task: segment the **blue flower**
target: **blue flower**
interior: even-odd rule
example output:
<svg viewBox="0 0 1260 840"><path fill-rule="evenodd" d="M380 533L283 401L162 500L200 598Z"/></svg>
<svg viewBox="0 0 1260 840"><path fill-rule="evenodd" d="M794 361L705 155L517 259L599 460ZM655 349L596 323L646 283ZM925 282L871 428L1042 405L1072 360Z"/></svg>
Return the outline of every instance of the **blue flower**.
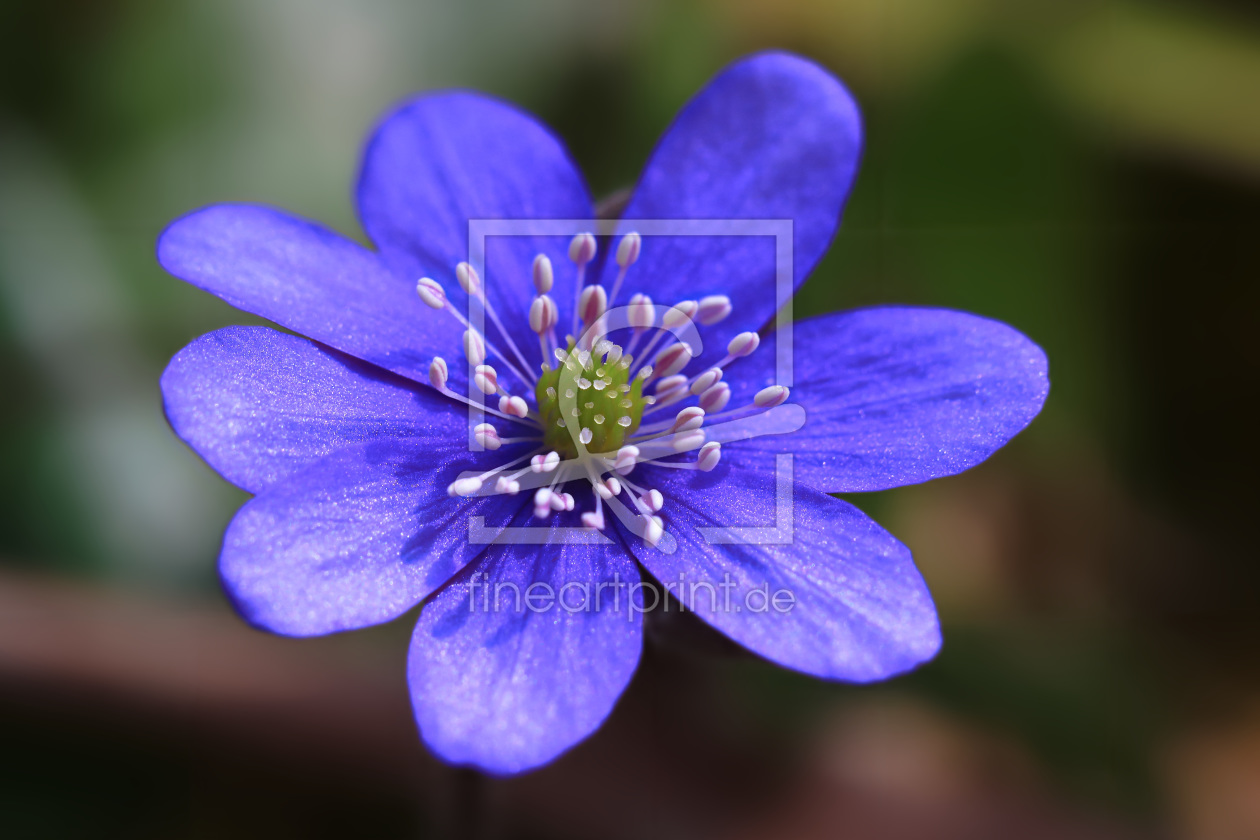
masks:
<svg viewBox="0 0 1260 840"><path fill-rule="evenodd" d="M1033 420L1049 391L1042 350L1008 325L940 309L885 307L821 316L793 325L791 389L779 385L776 270L785 266L771 236L640 235L625 221L613 237L577 233L488 237L479 270L468 263L470 219L581 220L596 231L588 191L559 140L527 114L479 94L450 92L417 97L386 117L367 146L356 195L360 217L375 251L310 222L259 206L213 205L175 221L160 238L157 258L170 273L308 339L268 328L228 327L195 340L172 360L161 382L170 425L223 477L253 494L226 532L220 562L222 583L238 611L256 627L298 637L385 623L424 601L410 650L408 675L419 732L440 757L498 773L518 772L547 762L597 729L632 676L640 655L643 613L655 596L641 587L638 563L705 621L767 660L826 679L865 682L901 673L932 657L941 643L935 609L907 548L856 508L827 494L879 490L958 473L985 459ZM858 107L836 78L801 58L771 52L734 63L686 106L656 148L621 218L627 220L790 220L790 286L797 289L829 246L855 175L862 140Z"/></svg>

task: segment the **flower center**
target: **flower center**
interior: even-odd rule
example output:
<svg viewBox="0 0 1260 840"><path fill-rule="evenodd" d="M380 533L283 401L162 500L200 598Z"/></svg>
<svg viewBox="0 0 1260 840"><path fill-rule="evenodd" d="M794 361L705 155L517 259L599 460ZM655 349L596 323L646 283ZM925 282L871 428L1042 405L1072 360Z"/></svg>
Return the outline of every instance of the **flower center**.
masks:
<svg viewBox="0 0 1260 840"><path fill-rule="evenodd" d="M571 339L566 349L556 351L557 367L546 366L534 390L539 418L543 431L543 445L566 458L575 458L579 454L574 442L575 435L588 451L601 453L617 451L638 428L647 402L642 393L645 376L631 374L632 357L623 356L621 347L603 339L590 351L577 348Z"/></svg>

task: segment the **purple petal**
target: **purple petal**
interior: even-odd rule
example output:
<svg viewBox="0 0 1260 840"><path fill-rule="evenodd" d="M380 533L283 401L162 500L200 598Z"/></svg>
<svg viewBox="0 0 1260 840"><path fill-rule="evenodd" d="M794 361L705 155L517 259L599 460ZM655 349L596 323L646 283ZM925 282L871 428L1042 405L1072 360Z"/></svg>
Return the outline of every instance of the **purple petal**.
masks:
<svg viewBox="0 0 1260 840"><path fill-rule="evenodd" d="M406 103L385 118L368 145L357 190L361 222L388 264L407 277L430 276L444 284L452 301L460 295L453 274L457 262L470 259L469 220L592 219L593 211L585 184L560 140L532 116L511 105L475 93L449 92L422 96ZM488 298L525 352L537 347L537 338L527 328L527 311L535 291L530 280L534 256L546 252L554 263L556 285L552 294L562 312L571 311L574 267L566 258L569 237L497 236L487 241L485 284Z"/></svg>
<svg viewBox="0 0 1260 840"><path fill-rule="evenodd" d="M174 356L160 380L168 418L177 434L225 478L253 494L330 454L353 444L406 437L444 456L467 458L468 410L422 386L299 337L262 327L228 327L200 337Z"/></svg>
<svg viewBox="0 0 1260 840"><path fill-rule="evenodd" d="M446 487L460 470L443 464L422 440L389 440L356 445L336 452L264 491L241 508L227 530L220 560L221 581L241 615L257 627L285 635L309 636L362 627L390 620L414 606L485 549L469 543L467 516L482 515L494 522L511 515L525 503L519 497L493 496L464 499L448 497Z"/></svg>
<svg viewBox="0 0 1260 840"><path fill-rule="evenodd" d="M243 205L216 205L194 212L173 222L159 238L157 259L168 272L241 308L364 360L425 383L429 364L434 355L452 356L460 346L461 329L455 320L424 305L415 291L416 277L393 275L376 254L327 229L267 208Z"/></svg>
<svg viewBox="0 0 1260 840"><path fill-rule="evenodd" d="M807 417L803 429L791 435L761 438L731 446L723 455L738 459L743 451L795 453L797 478L825 492L862 492L912 484L960 472L983 461L1030 423L1040 410L1050 389L1045 352L1021 333L999 322L957 311L906 307L881 307L820 316L795 323L793 337L794 378L790 401L804 406ZM729 368L733 406L750 401L757 389L774 382L776 343L771 335L754 354Z"/></svg>
<svg viewBox="0 0 1260 840"><path fill-rule="evenodd" d="M640 539L626 538L641 563L688 607L738 643L778 664L824 678L860 682L884 679L932 658L941 642L933 603L908 549L856 508L796 482L785 472L783 493L776 494L775 458L762 457L762 469L734 468L724 463L711 473L645 467L641 479L663 492L665 528L679 543L673 554L645 547ZM700 529L750 526L766 529L759 534L736 534L739 543L727 544L724 537Z"/></svg>
<svg viewBox="0 0 1260 840"><path fill-rule="evenodd" d="M515 773L545 764L589 735L603 722L628 682L639 660L642 631L638 595L628 585L640 583L637 569L620 544L598 546L565 544L552 546L494 545L476 566L477 579L464 572L423 608L410 650L409 675L416 718L425 742L440 756L453 763L470 764L492 773ZM552 600L549 610L530 610L525 599L533 583L535 599L549 591L553 598L564 598L564 607Z"/></svg>
<svg viewBox="0 0 1260 840"><path fill-rule="evenodd" d="M813 62L782 53L766 53L737 62L722 72L683 109L656 148L622 217L629 219L731 219L792 220L791 289L797 288L825 252L836 230L856 172L862 140L860 116L854 100L838 80ZM777 310L775 240L767 237L649 236L643 240L641 260L631 268L617 303L627 303L632 292L644 291L663 303L715 294L728 294L735 309L716 334L706 330L706 359L720 356L728 339L740 331L760 329ZM607 263L603 283L612 284L617 265Z"/></svg>

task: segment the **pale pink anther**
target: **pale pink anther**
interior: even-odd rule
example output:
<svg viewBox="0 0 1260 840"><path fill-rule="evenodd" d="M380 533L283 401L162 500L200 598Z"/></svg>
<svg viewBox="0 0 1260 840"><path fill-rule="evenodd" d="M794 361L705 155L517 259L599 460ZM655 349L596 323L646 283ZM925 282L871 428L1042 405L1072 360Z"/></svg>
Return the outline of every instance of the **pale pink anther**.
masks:
<svg viewBox="0 0 1260 840"><path fill-rule="evenodd" d="M756 350L760 342L760 338L758 334L754 332L742 332L735 336L728 344L728 354L735 358L746 357Z"/></svg>
<svg viewBox="0 0 1260 840"><path fill-rule="evenodd" d="M694 318L698 310L698 302L691 300L687 300L675 304L664 312L662 316L662 325L668 329L677 329L685 325Z"/></svg>
<svg viewBox="0 0 1260 840"><path fill-rule="evenodd" d="M674 435L671 445L675 452L684 452L699 448L705 443L707 435L703 427Z"/></svg>
<svg viewBox="0 0 1260 840"><path fill-rule="evenodd" d="M637 446L631 445L627 445L620 448L615 456L614 465L614 470L619 474L623 476L628 475L634 468L640 455L640 451Z"/></svg>
<svg viewBox="0 0 1260 840"><path fill-rule="evenodd" d="M757 407L764 408L769 408L777 406L785 402L789 395L789 388L779 385L773 385L759 391L754 398L754 403Z"/></svg>
<svg viewBox="0 0 1260 840"><path fill-rule="evenodd" d="M674 433L691 431L699 428L703 425L706 411L703 407L691 406L679 411L670 429Z"/></svg>
<svg viewBox="0 0 1260 840"><path fill-rule="evenodd" d="M430 278L425 277L420 279L417 284L417 292L424 303L434 309L442 309L446 306L447 300L444 290L440 284Z"/></svg>
<svg viewBox="0 0 1260 840"><path fill-rule="evenodd" d="M449 374L447 364L442 357L434 357L430 365L428 374L430 383L433 387L441 390L445 389Z"/></svg>
<svg viewBox="0 0 1260 840"><path fill-rule="evenodd" d="M684 375L676 374L659 379L656 384L655 393L659 396L666 392L671 391L686 384L688 378Z"/></svg>
<svg viewBox="0 0 1260 840"><path fill-rule="evenodd" d="M690 393L697 396L712 387L721 381L723 377L723 371L719 368L711 368L696 377L695 381L690 385Z"/></svg>
<svg viewBox="0 0 1260 840"><path fill-rule="evenodd" d="M528 416L528 405L522 397L505 395L500 397L498 406L500 412L513 417L522 418Z"/></svg>
<svg viewBox="0 0 1260 840"><path fill-rule="evenodd" d="M654 405L657 408L662 408L673 404L687 397L689 392L685 387L676 387L665 392L657 392L653 398L655 400Z"/></svg>
<svg viewBox="0 0 1260 840"><path fill-rule="evenodd" d="M628 308L627 318L630 326L636 330L643 330L652 327L655 322L655 308L651 298L647 295L639 293L632 296Z"/></svg>
<svg viewBox="0 0 1260 840"><path fill-rule="evenodd" d="M518 481L508 478L504 476L500 476L497 481L495 486L496 492L509 495L516 495L520 490L520 485Z"/></svg>
<svg viewBox="0 0 1260 840"><path fill-rule="evenodd" d="M469 295L479 295L481 290L481 283L480 278L476 271L470 263L466 262L459 262L456 267L456 276L460 286Z"/></svg>
<svg viewBox="0 0 1260 840"><path fill-rule="evenodd" d="M637 261L642 247L641 235L636 232L629 232L619 242L616 254L616 262L620 268L625 269Z"/></svg>
<svg viewBox="0 0 1260 840"><path fill-rule="evenodd" d="M495 394L498 388L497 373L493 367L485 364L481 364L476 367L474 373L474 385L486 395Z"/></svg>
<svg viewBox="0 0 1260 840"><path fill-rule="evenodd" d="M538 254L535 258L532 268L532 277L534 286L538 294L542 295L550 292L554 281L553 268L550 260L545 254Z"/></svg>
<svg viewBox="0 0 1260 840"><path fill-rule="evenodd" d="M545 293L534 298L531 304L529 312L529 325L532 331L540 335L548 333L554 326L558 318L558 314L554 301Z"/></svg>
<svg viewBox="0 0 1260 840"><path fill-rule="evenodd" d="M699 307L696 318L701 324L707 326L715 324L727 317L733 309L729 297L722 295L714 295L702 298L699 302Z"/></svg>
<svg viewBox="0 0 1260 840"><path fill-rule="evenodd" d="M697 457L696 468L701 471L706 472L710 471L718 465L721 455L721 446L719 442L715 441L711 441L706 443L701 447Z"/></svg>
<svg viewBox="0 0 1260 840"><path fill-rule="evenodd" d="M643 516L644 528L643 539L649 546L654 547L658 545L663 536L664 531L663 526L663 521L657 516Z"/></svg>
<svg viewBox="0 0 1260 840"><path fill-rule="evenodd" d="M657 374L662 377L668 377L676 374L684 368L691 361L692 355L691 347L686 342L680 342L663 349L656 356L654 360L654 368Z"/></svg>
<svg viewBox="0 0 1260 840"><path fill-rule="evenodd" d="M640 499L653 513L657 513L663 508L664 498L660 491L656 489L649 489Z"/></svg>
<svg viewBox="0 0 1260 840"><path fill-rule="evenodd" d="M458 495L464 497L473 495L480 491L483 482L480 478L474 477L470 477L457 480L448 486L448 495L454 496Z"/></svg>
<svg viewBox="0 0 1260 840"><path fill-rule="evenodd" d="M595 238L591 233L579 233L571 241L569 249L569 259L580 266L590 262L596 256L597 244Z"/></svg>
<svg viewBox="0 0 1260 840"><path fill-rule="evenodd" d="M581 293L579 303L579 313L583 322L589 326L593 324L603 315L607 305L607 293L601 284L586 286Z"/></svg>
<svg viewBox="0 0 1260 840"><path fill-rule="evenodd" d="M534 497L534 514L537 518L544 519L548 517L553 507L553 497L555 494L548 488L543 487L537 490Z"/></svg>
<svg viewBox="0 0 1260 840"><path fill-rule="evenodd" d="M581 521L583 526L590 529L601 531L606 527L605 519L602 511L587 511L581 514Z"/></svg>
<svg viewBox="0 0 1260 840"><path fill-rule="evenodd" d="M719 382L701 394L699 398L699 404L707 413L714 414L721 411L728 404L731 394L730 386L724 382Z"/></svg>
<svg viewBox="0 0 1260 840"><path fill-rule="evenodd" d="M474 427L474 436L479 445L488 450L496 450L500 448L502 443L496 429L490 423L482 423Z"/></svg>
<svg viewBox="0 0 1260 840"><path fill-rule="evenodd" d="M463 345L466 357L473 365L480 365L486 360L486 350L484 340L478 333L470 329L464 331L463 340Z"/></svg>

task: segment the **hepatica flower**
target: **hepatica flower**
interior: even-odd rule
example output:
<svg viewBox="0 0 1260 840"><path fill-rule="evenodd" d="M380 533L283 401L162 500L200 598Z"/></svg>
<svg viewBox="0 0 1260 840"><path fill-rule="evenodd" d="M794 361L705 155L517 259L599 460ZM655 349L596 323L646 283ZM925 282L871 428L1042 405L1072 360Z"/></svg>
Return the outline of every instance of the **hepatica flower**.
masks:
<svg viewBox="0 0 1260 840"><path fill-rule="evenodd" d="M1032 421L1048 391L1043 351L1014 329L978 316L937 309L886 306L798 321L789 337L771 330L780 302L804 281L831 241L856 172L862 136L857 106L840 83L816 64L776 52L739 61L717 77L684 108L652 154L615 231L601 231L584 183L559 140L528 114L485 96L457 91L416 97L387 116L367 144L357 188L358 212L372 249L306 220L254 205L214 205L178 219L161 235L157 257L170 273L300 335L259 327L229 327L201 337L178 353L161 378L166 411L174 430L226 479L253 494L226 530L220 561L222 583L238 611L255 626L292 637L324 634L386 622L423 603L410 648L408 679L420 734L438 756L496 773L515 773L547 762L597 729L632 676L641 653L643 614L658 597L640 584L642 567L702 619L766 660L826 679L867 683L903 672L935 655L941 640L933 603L906 547L835 493L879 490L953 474L979 463ZM525 222L519 230L470 241L470 220ZM747 235L746 220L770 221L787 236Z"/></svg>

